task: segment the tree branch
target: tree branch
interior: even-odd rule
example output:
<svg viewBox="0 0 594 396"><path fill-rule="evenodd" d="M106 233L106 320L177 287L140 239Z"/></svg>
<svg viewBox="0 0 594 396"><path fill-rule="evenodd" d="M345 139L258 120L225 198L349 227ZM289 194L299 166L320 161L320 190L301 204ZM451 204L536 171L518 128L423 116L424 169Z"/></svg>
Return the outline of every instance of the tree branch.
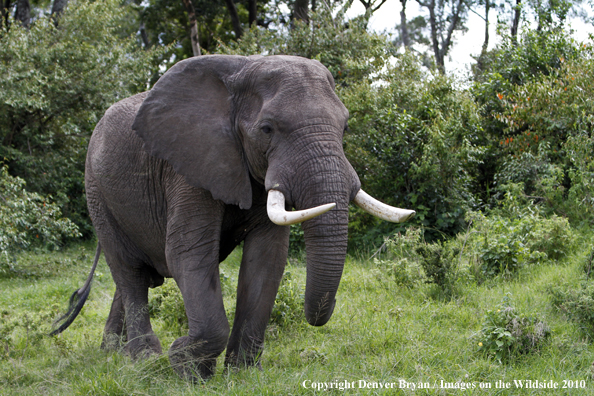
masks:
<svg viewBox="0 0 594 396"><path fill-rule="evenodd" d="M195 10L191 1L192 0L182 0L187 12L190 25L190 35L192 50L194 56L200 56L201 52L199 44L199 40Z"/></svg>

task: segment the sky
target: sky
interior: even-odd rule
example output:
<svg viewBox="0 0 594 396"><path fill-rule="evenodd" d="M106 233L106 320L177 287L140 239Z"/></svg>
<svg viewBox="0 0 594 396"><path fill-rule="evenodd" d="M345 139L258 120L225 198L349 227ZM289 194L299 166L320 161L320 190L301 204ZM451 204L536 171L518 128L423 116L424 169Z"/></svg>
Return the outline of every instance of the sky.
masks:
<svg viewBox="0 0 594 396"><path fill-rule="evenodd" d="M479 55L484 39L484 19L471 12L468 17L468 29L467 33L456 32L454 36L454 45L446 62L446 70L462 76L470 69L470 65L475 62L471 55ZM372 16L369 27L379 32L395 32L395 27L400 21L401 4L399 0L387 0L385 4ZM571 25L575 32L574 36L581 41L588 39L588 33L594 33L594 26L589 25L578 19L571 19ZM493 10L490 14L491 25L490 29L489 50L497 44L496 27L497 14ZM407 1L407 16L408 20L425 13L415 1ZM365 9L359 1L355 0L347 13L347 17L353 17L364 13ZM480 8L479 12L484 11Z"/></svg>

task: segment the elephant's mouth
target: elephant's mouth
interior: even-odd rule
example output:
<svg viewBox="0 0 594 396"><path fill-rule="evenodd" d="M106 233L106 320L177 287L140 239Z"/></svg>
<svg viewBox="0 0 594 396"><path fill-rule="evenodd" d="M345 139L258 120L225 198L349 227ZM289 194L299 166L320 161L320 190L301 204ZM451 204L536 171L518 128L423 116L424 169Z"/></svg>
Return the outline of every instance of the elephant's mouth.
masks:
<svg viewBox="0 0 594 396"><path fill-rule="evenodd" d="M271 221L276 224L282 226L296 224L300 223L318 216L330 210L336 206L336 203L330 203L302 210L290 211L285 211L285 197L283 193L277 190L271 189L268 194L267 209L268 215ZM367 212L383 220L398 223L404 222L414 217L416 212L412 210L398 208L387 205L374 198L360 189L353 202Z"/></svg>

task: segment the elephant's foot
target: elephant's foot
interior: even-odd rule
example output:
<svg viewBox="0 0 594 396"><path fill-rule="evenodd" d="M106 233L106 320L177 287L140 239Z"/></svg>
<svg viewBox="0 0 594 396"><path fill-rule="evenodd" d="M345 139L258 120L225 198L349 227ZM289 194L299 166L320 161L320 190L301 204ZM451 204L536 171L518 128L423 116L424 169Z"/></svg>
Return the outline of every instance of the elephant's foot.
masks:
<svg viewBox="0 0 594 396"><path fill-rule="evenodd" d="M132 339L126 344L125 348L126 350L134 360L139 360L147 358L154 354L158 355L162 354L162 349L161 344L157 336L153 334L147 334L139 336Z"/></svg>
<svg viewBox="0 0 594 396"><path fill-rule="evenodd" d="M178 338L172 344L169 351L169 359L173 368L181 378L190 381L196 382L202 379L206 379L214 374L216 367L216 359L219 353L213 353L209 350L207 340L197 340L188 336Z"/></svg>

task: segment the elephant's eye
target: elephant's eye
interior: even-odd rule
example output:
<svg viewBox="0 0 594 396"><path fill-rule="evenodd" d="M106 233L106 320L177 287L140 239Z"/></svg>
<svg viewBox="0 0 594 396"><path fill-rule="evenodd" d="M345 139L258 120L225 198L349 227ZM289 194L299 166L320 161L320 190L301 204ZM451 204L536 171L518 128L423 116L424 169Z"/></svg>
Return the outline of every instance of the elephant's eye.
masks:
<svg viewBox="0 0 594 396"><path fill-rule="evenodd" d="M272 132L272 128L270 126L266 125L261 127L261 131L266 134L270 134Z"/></svg>
<svg viewBox="0 0 594 396"><path fill-rule="evenodd" d="M343 133L344 134L346 134L348 132L349 128L348 123L347 123L344 128Z"/></svg>

